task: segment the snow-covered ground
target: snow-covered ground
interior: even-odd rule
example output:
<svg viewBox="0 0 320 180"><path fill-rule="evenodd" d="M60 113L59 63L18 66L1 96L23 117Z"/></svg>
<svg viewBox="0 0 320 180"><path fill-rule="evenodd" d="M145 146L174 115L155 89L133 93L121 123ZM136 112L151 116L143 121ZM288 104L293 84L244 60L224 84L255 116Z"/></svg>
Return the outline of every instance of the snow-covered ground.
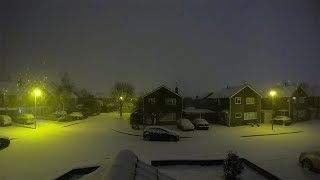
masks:
<svg viewBox="0 0 320 180"><path fill-rule="evenodd" d="M115 156L121 149L129 149L135 152L140 159L148 163L152 160L173 159L218 159L225 158L229 150L235 151L242 157L244 157L283 179L320 179L320 175L300 168L297 159L301 151L316 149L320 149L319 136L320 124L320 120L314 120L291 125L292 126L281 126L275 125L272 132L270 124L264 124L259 127L244 126L238 127L228 127L217 125L211 125L209 131L201 131L181 132L174 126L168 126L180 132L181 136L190 136L193 138L182 139L178 142L149 142L143 141L141 137L131 136L113 131L112 129L135 134L141 134L142 130L132 130L129 125L128 114L125 114L124 118L120 119L116 113L107 113L84 120L72 122L62 123L51 121L38 121L37 125L37 129L25 128L17 126L5 127L0 127L0 136L7 136L13 139L9 147L0 151L0 180L15 179L53 179L61 175L74 168L86 166L100 165L104 163L108 163L108 159ZM274 136L240 137L247 135L291 132L302 131L301 133Z"/></svg>

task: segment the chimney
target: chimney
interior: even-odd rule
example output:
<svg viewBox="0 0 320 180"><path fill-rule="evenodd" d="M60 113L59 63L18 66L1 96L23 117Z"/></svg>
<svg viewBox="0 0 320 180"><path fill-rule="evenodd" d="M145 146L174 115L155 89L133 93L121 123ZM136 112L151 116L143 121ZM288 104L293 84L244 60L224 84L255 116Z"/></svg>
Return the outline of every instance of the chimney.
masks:
<svg viewBox="0 0 320 180"><path fill-rule="evenodd" d="M179 91L177 83L178 84L176 81L176 85L175 92L177 94L179 94Z"/></svg>

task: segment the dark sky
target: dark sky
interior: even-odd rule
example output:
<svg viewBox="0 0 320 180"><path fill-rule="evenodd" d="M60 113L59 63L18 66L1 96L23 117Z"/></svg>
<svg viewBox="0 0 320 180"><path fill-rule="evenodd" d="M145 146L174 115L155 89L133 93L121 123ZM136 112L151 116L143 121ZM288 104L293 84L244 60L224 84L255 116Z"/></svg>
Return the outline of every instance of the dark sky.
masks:
<svg viewBox="0 0 320 180"><path fill-rule="evenodd" d="M228 85L238 84L244 81L259 86L284 80L319 82L320 54L320 40L319 36L320 28L320 4L318 0L189 0L8 0L1 1L6 10L2 19L4 25L1 29L6 32L6 47L7 70L13 73L29 67L33 71L45 70L52 79L62 75L64 71L70 72L78 87L95 91L106 92L117 81L127 81L132 83L138 91L150 90L158 85L165 84L173 89L177 81L181 91L185 94L190 95L218 89Z"/></svg>

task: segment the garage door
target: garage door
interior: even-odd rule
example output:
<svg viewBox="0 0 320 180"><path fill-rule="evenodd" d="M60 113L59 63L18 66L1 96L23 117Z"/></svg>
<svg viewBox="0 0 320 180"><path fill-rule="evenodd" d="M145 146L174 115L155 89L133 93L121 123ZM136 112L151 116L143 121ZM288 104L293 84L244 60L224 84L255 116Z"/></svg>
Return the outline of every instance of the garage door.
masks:
<svg viewBox="0 0 320 180"><path fill-rule="evenodd" d="M244 120L252 120L257 119L257 112L245 112L244 115Z"/></svg>
<svg viewBox="0 0 320 180"><path fill-rule="evenodd" d="M176 113L160 113L159 116L159 121L162 122L169 122L176 121Z"/></svg>

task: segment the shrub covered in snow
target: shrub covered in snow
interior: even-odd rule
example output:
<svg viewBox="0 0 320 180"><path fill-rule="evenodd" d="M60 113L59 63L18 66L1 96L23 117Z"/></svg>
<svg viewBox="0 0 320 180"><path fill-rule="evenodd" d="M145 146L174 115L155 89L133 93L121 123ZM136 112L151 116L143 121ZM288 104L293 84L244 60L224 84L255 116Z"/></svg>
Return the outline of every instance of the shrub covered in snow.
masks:
<svg viewBox="0 0 320 180"><path fill-rule="evenodd" d="M223 164L224 172L225 179L236 179L237 176L241 174L243 169L244 169L242 162L242 161L238 156L237 154L233 152L229 152L227 157L224 161L224 166Z"/></svg>

